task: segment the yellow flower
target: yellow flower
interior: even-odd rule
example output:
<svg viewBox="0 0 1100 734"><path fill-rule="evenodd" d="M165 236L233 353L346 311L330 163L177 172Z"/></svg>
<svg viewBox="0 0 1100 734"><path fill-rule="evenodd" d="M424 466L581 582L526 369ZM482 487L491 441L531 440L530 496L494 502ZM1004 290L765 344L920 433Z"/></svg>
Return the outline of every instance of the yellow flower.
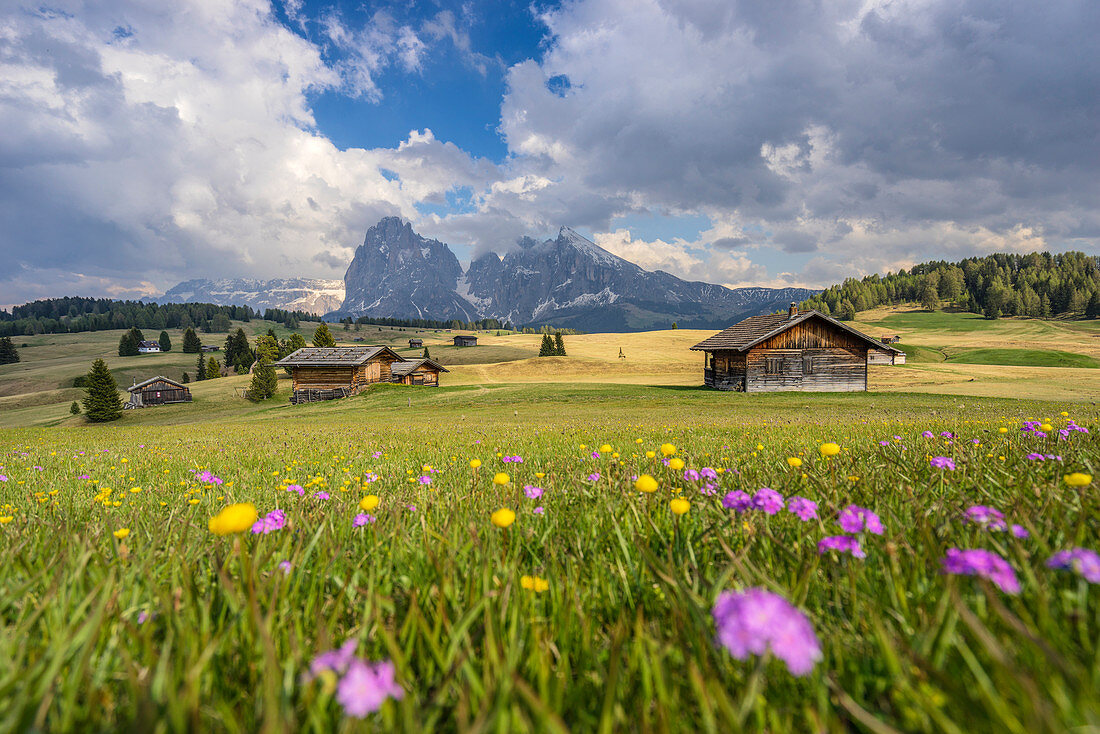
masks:
<svg viewBox="0 0 1100 734"><path fill-rule="evenodd" d="M509 474L502 472L496 473L493 479L493 483L497 485L502 486L506 485L510 480Z"/></svg>
<svg viewBox="0 0 1100 734"><path fill-rule="evenodd" d="M643 439L639 438L637 439L636 440L636 444L640 444L639 445L643 443Z"/></svg>
<svg viewBox="0 0 1100 734"><path fill-rule="evenodd" d="M666 443L660 446L660 450L663 456L670 456L676 453L676 447L670 443Z"/></svg>
<svg viewBox="0 0 1100 734"><path fill-rule="evenodd" d="M471 467L471 468L476 470L477 469L481 466L481 461L478 459L473 459L469 462Z"/></svg>
<svg viewBox="0 0 1100 734"><path fill-rule="evenodd" d="M507 528L513 523L516 517L515 512L508 508L502 508L493 512L491 516L491 522L496 526L500 528Z"/></svg>
<svg viewBox="0 0 1100 734"><path fill-rule="evenodd" d="M380 500L377 495L370 494L363 497L359 503L359 508L366 512L373 510L379 505Z"/></svg>
<svg viewBox="0 0 1100 734"><path fill-rule="evenodd" d="M613 451L612 447L608 444L604 444L599 447L599 452L604 453L609 453Z"/></svg>
<svg viewBox="0 0 1100 734"><path fill-rule="evenodd" d="M835 443L825 443L820 446L820 453L826 457L831 457L840 453L840 446Z"/></svg>
<svg viewBox="0 0 1100 734"><path fill-rule="evenodd" d="M200 503L200 499L190 499L189 501L188 499L189 504L194 505L196 505Z"/></svg>
<svg viewBox="0 0 1100 734"><path fill-rule="evenodd" d="M677 458L672 458L669 463L670 468L676 471L678 471L684 468L684 463L681 459Z"/></svg>
<svg viewBox="0 0 1100 734"><path fill-rule="evenodd" d="M1064 480L1070 487L1081 488L1087 486L1091 483L1092 479L1091 475L1080 472L1074 472L1064 476Z"/></svg>
<svg viewBox="0 0 1100 734"><path fill-rule="evenodd" d="M1039 426L1041 431L1048 433L1053 430L1053 426L1048 423L1044 423Z"/></svg>
<svg viewBox="0 0 1100 734"><path fill-rule="evenodd" d="M646 451L645 456L649 459L653 459L656 455L654 451L650 450L651 451Z"/></svg>
<svg viewBox="0 0 1100 734"><path fill-rule="evenodd" d="M121 528L113 532L114 537L120 540L125 539L129 535L130 531L128 528Z"/></svg>
<svg viewBox="0 0 1100 734"><path fill-rule="evenodd" d="M132 493L140 493L143 489L139 486L135 486L130 489L131 494Z"/></svg>
<svg viewBox="0 0 1100 734"><path fill-rule="evenodd" d="M539 593L549 590L549 582L545 579L536 576L534 577L525 575L520 578L520 584L523 589L532 591Z"/></svg>
<svg viewBox="0 0 1100 734"><path fill-rule="evenodd" d="M756 447L757 450L760 451L764 449L764 447L762 444L758 443Z"/></svg>
<svg viewBox="0 0 1100 734"><path fill-rule="evenodd" d="M220 535L227 535L242 532L249 529L256 522L258 515L253 503L237 503L226 506L216 515L209 520L208 527L210 532Z"/></svg>
<svg viewBox="0 0 1100 734"><path fill-rule="evenodd" d="M541 479L545 477L545 473L543 472L536 472L535 474L536 478Z"/></svg>
<svg viewBox="0 0 1100 734"><path fill-rule="evenodd" d="M612 454L612 458L614 459L618 459L620 458L620 454L617 452L613 452Z"/></svg>
<svg viewBox="0 0 1100 734"><path fill-rule="evenodd" d="M1008 432L1008 428L1003 426L998 429L999 434L1004 434Z"/></svg>
<svg viewBox="0 0 1100 734"><path fill-rule="evenodd" d="M13 521L13 516L0 516L0 524L7 524Z"/></svg>
<svg viewBox="0 0 1100 734"><path fill-rule="evenodd" d="M790 467L794 468L798 468L802 466L802 460L797 457L788 457L786 461Z"/></svg>
<svg viewBox="0 0 1100 734"><path fill-rule="evenodd" d="M688 512L690 505L689 501L680 497L677 497L670 501L670 507L673 513L677 515L682 515Z"/></svg>
<svg viewBox="0 0 1100 734"><path fill-rule="evenodd" d="M657 481L651 475L640 475L635 483L635 488L640 491L646 493L652 493L656 491L658 487Z"/></svg>
<svg viewBox="0 0 1100 734"><path fill-rule="evenodd" d="M1063 417L1068 417L1069 415L1070 414L1066 411L1063 411L1059 414Z"/></svg>

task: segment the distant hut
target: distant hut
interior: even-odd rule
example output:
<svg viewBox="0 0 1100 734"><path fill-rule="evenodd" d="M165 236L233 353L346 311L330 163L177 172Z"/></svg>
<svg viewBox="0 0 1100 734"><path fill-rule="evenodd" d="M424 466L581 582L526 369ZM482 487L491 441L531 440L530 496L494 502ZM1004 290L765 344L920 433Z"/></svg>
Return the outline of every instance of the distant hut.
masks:
<svg viewBox="0 0 1100 734"><path fill-rule="evenodd" d="M220 347L213 345L201 345L200 349L202 353L216 352L220 351Z"/></svg>
<svg viewBox="0 0 1100 734"><path fill-rule="evenodd" d="M409 348L414 348L423 347L423 340L419 338L412 338L408 340Z"/></svg>
<svg viewBox="0 0 1100 734"><path fill-rule="evenodd" d="M291 403L309 402L346 397L355 394L368 384L392 381L391 364L402 361L400 356L386 346L351 346L326 348L310 347L299 349L274 365L290 368L293 381Z"/></svg>
<svg viewBox="0 0 1100 734"><path fill-rule="evenodd" d="M904 352L864 334L815 310L800 311L793 302L787 312L750 317L690 348L705 353L704 382L710 388L750 392L791 391L866 391L868 364L878 364L882 354L888 355L892 364L904 363Z"/></svg>
<svg viewBox="0 0 1100 734"><path fill-rule="evenodd" d="M477 337L469 335L456 335L453 339L453 344L457 347L470 347L477 346Z"/></svg>
<svg viewBox="0 0 1100 734"><path fill-rule="evenodd" d="M160 342L144 340L138 342L138 351L143 354L150 353L161 353Z"/></svg>
<svg viewBox="0 0 1100 734"><path fill-rule="evenodd" d="M439 373L449 371L439 363L429 358L392 363L391 369L393 382L401 384L410 385L439 386Z"/></svg>
<svg viewBox="0 0 1100 734"><path fill-rule="evenodd" d="M129 401L125 407L129 409L172 403L191 402L192 397L188 387L171 379L161 376L157 376L139 383L136 382L126 390L130 393Z"/></svg>

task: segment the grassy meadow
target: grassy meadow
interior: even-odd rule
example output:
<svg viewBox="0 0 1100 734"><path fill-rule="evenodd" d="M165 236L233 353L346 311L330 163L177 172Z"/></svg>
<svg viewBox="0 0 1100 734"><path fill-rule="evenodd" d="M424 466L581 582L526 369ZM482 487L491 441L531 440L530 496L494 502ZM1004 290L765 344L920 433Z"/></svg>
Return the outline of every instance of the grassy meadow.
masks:
<svg viewBox="0 0 1100 734"><path fill-rule="evenodd" d="M702 355L686 350L706 332L672 331L566 337L569 358L536 358L539 335L481 334L478 348L447 347L448 333L364 329L366 342L396 345L417 335L448 368L438 389L380 385L344 400L290 407L288 379L274 399L256 404L237 397L247 376L193 383L194 403L130 411L114 424L90 425L67 410L80 391L64 385L102 355L121 380L192 369L193 354L112 358L119 333L27 336L21 364L0 366L0 657L0 731L674 731L1059 732L1100 727L1100 609L1096 588L1078 570L1049 567L1057 552L1100 548L1096 369L920 361L874 370L872 393L746 395L699 390ZM1027 351L1048 338L1051 349L1096 359L1095 324L1011 321L958 325L966 316L931 314L953 328L914 328L915 313L861 313L868 334L894 333L931 355L973 350ZM774 639L766 654L733 654L713 613L721 594L760 588L784 598L812 628L812 668L798 675L785 663L791 640ZM323 670L324 653L343 647L363 663L393 662L397 698L352 684L352 669ZM994 553L1001 566L946 574L953 549ZM249 503L270 532L251 532L253 516L228 533L223 509ZM853 505L876 515L882 527L849 528L844 512ZM262 334L270 324L252 321L245 330Z"/></svg>

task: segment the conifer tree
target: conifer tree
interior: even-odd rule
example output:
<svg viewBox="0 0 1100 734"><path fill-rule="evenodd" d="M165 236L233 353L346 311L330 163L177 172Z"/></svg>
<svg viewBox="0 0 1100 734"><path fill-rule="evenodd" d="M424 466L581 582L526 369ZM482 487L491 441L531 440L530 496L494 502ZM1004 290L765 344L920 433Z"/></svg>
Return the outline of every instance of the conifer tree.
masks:
<svg viewBox="0 0 1100 734"><path fill-rule="evenodd" d="M205 376L207 380L217 378L221 376L221 366L217 360L212 356L210 356L206 364L206 372Z"/></svg>
<svg viewBox="0 0 1100 734"><path fill-rule="evenodd" d="M265 358L260 358L252 377L248 391L248 399L257 401L273 397L277 387L277 376L274 367Z"/></svg>
<svg viewBox="0 0 1100 734"><path fill-rule="evenodd" d="M170 337L167 331L161 331L159 338L159 345L162 352L167 352L171 351L172 345Z"/></svg>
<svg viewBox="0 0 1100 734"><path fill-rule="evenodd" d="M206 379L206 360L204 355L199 353L196 369L196 381L202 381Z"/></svg>
<svg viewBox="0 0 1100 734"><path fill-rule="evenodd" d="M145 340L144 334L140 329L135 326L130 329L134 339L135 343L137 343Z"/></svg>
<svg viewBox="0 0 1100 734"><path fill-rule="evenodd" d="M73 401L70 406L70 414L74 415L78 415L81 411L80 407L77 401Z"/></svg>
<svg viewBox="0 0 1100 734"><path fill-rule="evenodd" d="M189 327L185 329L183 336L183 345L182 349L184 353L201 353L201 341L195 332L193 328Z"/></svg>
<svg viewBox="0 0 1100 734"><path fill-rule="evenodd" d="M554 354L557 356L567 356L565 349L562 335L560 331L555 333L554 342Z"/></svg>
<svg viewBox="0 0 1100 734"><path fill-rule="evenodd" d="M320 348L331 347L335 347L336 343L326 323L321 322L316 329L313 336L313 345Z"/></svg>
<svg viewBox="0 0 1100 734"><path fill-rule="evenodd" d="M1085 310L1086 317L1093 319L1100 317L1100 290L1098 290L1093 292L1091 297Z"/></svg>
<svg viewBox="0 0 1100 734"><path fill-rule="evenodd" d="M134 330L132 329L123 334L120 338L118 349L118 356L123 357L130 356L134 356L139 354L138 344L134 337Z"/></svg>
<svg viewBox="0 0 1100 734"><path fill-rule="evenodd" d="M555 352L553 341L548 333L544 333L543 335L538 357L553 356Z"/></svg>
<svg viewBox="0 0 1100 734"><path fill-rule="evenodd" d="M430 359L429 349L426 345L424 348L423 354L423 358L426 359Z"/></svg>
<svg viewBox="0 0 1100 734"><path fill-rule="evenodd" d="M116 420L122 416L122 405L115 379L102 359L97 359L93 364L86 380L85 396L83 400L84 411L88 419L93 422L106 422Z"/></svg>
<svg viewBox="0 0 1100 734"><path fill-rule="evenodd" d="M0 364L10 364L20 362L20 357L16 348L10 337L2 337L0 340Z"/></svg>
<svg viewBox="0 0 1100 734"><path fill-rule="evenodd" d="M190 382L190 377L188 373L187 372L183 372L181 380L181 384L189 384Z"/></svg>

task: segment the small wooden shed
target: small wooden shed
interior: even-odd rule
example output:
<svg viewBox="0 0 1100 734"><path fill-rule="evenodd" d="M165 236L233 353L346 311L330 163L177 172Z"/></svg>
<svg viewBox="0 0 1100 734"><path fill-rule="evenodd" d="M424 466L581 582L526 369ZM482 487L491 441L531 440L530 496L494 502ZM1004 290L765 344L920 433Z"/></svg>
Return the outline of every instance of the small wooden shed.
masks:
<svg viewBox="0 0 1100 734"><path fill-rule="evenodd" d="M346 346L329 348L309 347L300 349L274 364L290 369L293 380L291 402L295 403L340 398L355 394L368 384L392 381L391 364L403 361L397 353L385 346Z"/></svg>
<svg viewBox="0 0 1100 734"><path fill-rule="evenodd" d="M453 344L457 347L470 347L477 346L477 337L469 335L456 335L453 339Z"/></svg>
<svg viewBox="0 0 1100 734"><path fill-rule="evenodd" d="M394 363L391 367L394 383L409 385L439 386L439 373L450 371L430 358L421 359Z"/></svg>
<svg viewBox="0 0 1100 734"><path fill-rule="evenodd" d="M125 407L130 408L139 408L163 404L187 402L192 401L191 393L187 386L162 376L157 376L139 383L136 382L126 390L130 393L129 401Z"/></svg>
<svg viewBox="0 0 1100 734"><path fill-rule="evenodd" d="M904 353L815 310L799 311L795 303L786 312L750 317L690 348L705 352L704 381L707 386L718 389L751 392L788 391L866 391L868 364L877 363L879 353L888 354L894 364L904 363Z"/></svg>
<svg viewBox="0 0 1100 734"><path fill-rule="evenodd" d="M408 340L409 346L411 348L423 347L423 340L419 338L412 338Z"/></svg>

